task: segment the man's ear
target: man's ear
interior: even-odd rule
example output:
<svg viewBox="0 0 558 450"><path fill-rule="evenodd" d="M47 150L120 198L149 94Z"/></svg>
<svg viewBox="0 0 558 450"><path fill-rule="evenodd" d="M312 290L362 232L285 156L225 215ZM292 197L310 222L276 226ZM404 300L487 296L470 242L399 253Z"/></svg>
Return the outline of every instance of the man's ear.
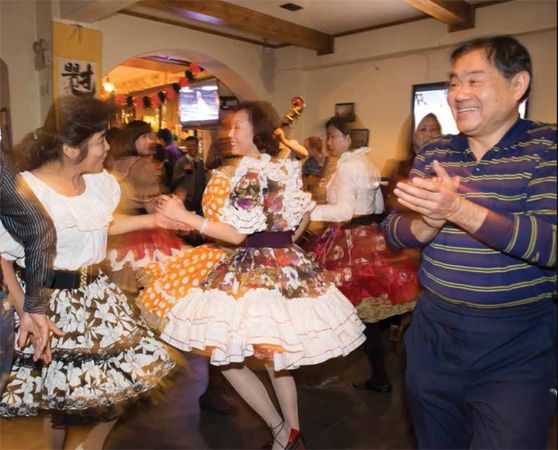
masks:
<svg viewBox="0 0 558 450"><path fill-rule="evenodd" d="M512 81L512 86L514 90L514 95L517 102L522 98L524 94L528 89L531 77L527 71L522 71L513 76Z"/></svg>
<svg viewBox="0 0 558 450"><path fill-rule="evenodd" d="M80 154L80 150L79 147L72 146L66 145L68 144L63 144L63 150L62 148L63 154L64 156L74 162L76 161Z"/></svg>

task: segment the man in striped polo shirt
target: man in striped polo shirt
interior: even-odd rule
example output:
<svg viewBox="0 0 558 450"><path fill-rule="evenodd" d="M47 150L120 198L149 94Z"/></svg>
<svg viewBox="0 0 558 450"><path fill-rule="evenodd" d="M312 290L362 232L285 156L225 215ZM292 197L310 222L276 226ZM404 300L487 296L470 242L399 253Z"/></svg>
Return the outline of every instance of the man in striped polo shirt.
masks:
<svg viewBox="0 0 558 450"><path fill-rule="evenodd" d="M411 413L419 448L546 448L556 400L556 126L519 119L518 104L528 96L532 72L530 57L526 49L513 38L503 36L479 39L465 43L452 53L447 99L461 134L441 136L428 143L417 156L408 182L399 183L394 191L400 203L415 212L415 217L393 213L385 223L390 242L397 247L422 247L421 281L425 289L418 302L413 321L405 339L408 359L406 379Z"/></svg>

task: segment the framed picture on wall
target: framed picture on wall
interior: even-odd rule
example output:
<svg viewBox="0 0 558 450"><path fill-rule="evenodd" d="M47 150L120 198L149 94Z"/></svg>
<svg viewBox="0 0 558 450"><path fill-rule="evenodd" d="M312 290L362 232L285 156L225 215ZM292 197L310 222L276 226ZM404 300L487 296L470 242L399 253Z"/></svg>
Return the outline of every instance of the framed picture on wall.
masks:
<svg viewBox="0 0 558 450"><path fill-rule="evenodd" d="M335 106L335 116L343 119L349 122L353 122L355 119L355 103L336 103Z"/></svg>
<svg viewBox="0 0 558 450"><path fill-rule="evenodd" d="M354 148L367 147L369 139L369 129L351 129L349 134L351 138L351 146Z"/></svg>

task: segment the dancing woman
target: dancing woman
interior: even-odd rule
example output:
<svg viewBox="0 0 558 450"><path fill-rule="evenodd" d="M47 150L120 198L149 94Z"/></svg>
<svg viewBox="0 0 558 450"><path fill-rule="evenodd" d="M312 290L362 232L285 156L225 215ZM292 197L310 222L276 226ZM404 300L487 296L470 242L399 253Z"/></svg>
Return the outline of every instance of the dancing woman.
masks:
<svg viewBox="0 0 558 450"><path fill-rule="evenodd" d="M120 189L114 178L102 169L108 148L104 135L109 115L109 108L100 100L89 98L65 97L55 101L42 128L27 136L16 153L27 158L20 166L26 170L21 175L51 217L57 233L54 282L46 313L48 318L65 334L51 337L52 361L48 366L32 361L33 346L16 347L16 358L0 401L0 415L5 417L37 415L41 410L52 414L54 428L61 430L50 434L52 448L62 448L64 443L64 428L77 419L98 422L84 444L84 448L99 448L121 410L126 404L156 387L173 367L174 363L165 347L132 311L125 296L99 269L99 264L106 256L107 235L170 224L155 214L129 217L112 215L120 199ZM23 285L28 275L24 269L23 248L0 225L0 252L4 258L17 262L19 280ZM21 310L23 294L12 264L3 264L10 293L17 311Z"/></svg>
<svg viewBox="0 0 558 450"><path fill-rule="evenodd" d="M340 158L335 172L327 186L327 204L319 205L311 212L312 221L321 221L333 223L322 235L305 246L306 251L316 255L317 259L334 278L340 289L357 308L360 317L366 324L366 351L372 370L372 376L363 383L355 384L355 388L384 393L391 392L391 387L385 365L385 358L379 324L384 319L404 313L413 309L418 287L417 266L415 262L407 260L402 254L388 247L382 230L378 225L382 218L384 203L380 185L380 174L369 158L370 149L366 147L354 149L346 122L336 116L326 123L327 141L331 154Z"/></svg>
<svg viewBox="0 0 558 450"><path fill-rule="evenodd" d="M139 215L153 212L156 198L164 192L161 180L162 169L154 158L155 148L151 138L152 132L149 124L140 120L133 120L119 134L109 152L117 158L109 171L119 182L122 191L120 203L117 210L120 214ZM126 292L137 293L139 286L138 279L147 265L154 261L162 261L179 252L184 245L179 236L173 231L162 229L148 229L109 237L107 258L111 269L110 279Z"/></svg>
<svg viewBox="0 0 558 450"><path fill-rule="evenodd" d="M288 371L303 365L316 364L337 356L348 354L364 341L363 326L350 302L327 280L321 271L293 242L293 235L312 207L310 196L301 190L300 166L297 161L273 159L277 146L273 134L274 126L258 105L244 102L235 113L230 134L233 153L242 157L231 181L231 193L219 215L220 222L210 221L185 210L179 201L170 198L162 199L158 210L168 218L186 224L213 238L240 245L228 263L223 263L211 272L199 288L191 289L169 312L167 325L162 332L162 339L187 352L194 349L209 352L212 364L220 366L225 377L243 398L269 426L274 439L273 448L303 448L299 427L296 387ZM262 382L246 365L246 359L254 356L266 359L271 380L281 408L282 416L276 409Z"/></svg>
<svg viewBox="0 0 558 450"><path fill-rule="evenodd" d="M175 304L177 300L185 296L189 290L200 285L207 275L231 253L230 244L209 242L195 247L185 248L179 253L162 261L155 261L145 267L145 285L138 295L136 302L147 322L153 330L160 332L167 323L167 313ZM211 176L202 196L202 209L205 218L212 221L219 221L218 216L225 203L226 199L230 194L230 178L234 173L234 168L226 154L230 149L228 137L220 136L230 128L227 121L223 120L218 130L218 136L209 149L205 165L207 169L211 171Z"/></svg>

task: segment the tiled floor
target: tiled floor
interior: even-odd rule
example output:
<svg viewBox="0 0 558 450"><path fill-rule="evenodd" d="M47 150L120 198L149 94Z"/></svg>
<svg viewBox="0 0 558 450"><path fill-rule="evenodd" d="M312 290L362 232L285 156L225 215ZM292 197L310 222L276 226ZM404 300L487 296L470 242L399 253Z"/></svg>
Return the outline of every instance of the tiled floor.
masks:
<svg viewBox="0 0 558 450"><path fill-rule="evenodd" d="M412 431L405 407L404 391L402 385L403 363L403 352L400 344L389 343L388 365L394 389L391 394L375 394L353 390L351 383L366 378L368 368L364 353L359 349L347 357L328 362L316 367L301 369L295 373L299 384L299 397L301 425L308 448L317 449L415 449ZM118 423L109 436L104 449L249 449L260 448L270 437L264 425L234 393L224 384L231 401L238 409L233 416L223 416L206 412L200 414L197 399L204 390L207 376L206 360L202 357L188 356L190 368L181 370L174 385L167 390L165 400L156 405L143 405L135 409ZM41 449L48 447L42 433L42 421L37 418L7 420L0 420L0 449ZM315 389L304 386L318 377L337 376L337 381L323 389ZM74 448L83 438L86 429L74 428L68 436L69 448ZM556 440L553 436L548 448L556 448ZM267 376L262 371L261 376L268 383Z"/></svg>

